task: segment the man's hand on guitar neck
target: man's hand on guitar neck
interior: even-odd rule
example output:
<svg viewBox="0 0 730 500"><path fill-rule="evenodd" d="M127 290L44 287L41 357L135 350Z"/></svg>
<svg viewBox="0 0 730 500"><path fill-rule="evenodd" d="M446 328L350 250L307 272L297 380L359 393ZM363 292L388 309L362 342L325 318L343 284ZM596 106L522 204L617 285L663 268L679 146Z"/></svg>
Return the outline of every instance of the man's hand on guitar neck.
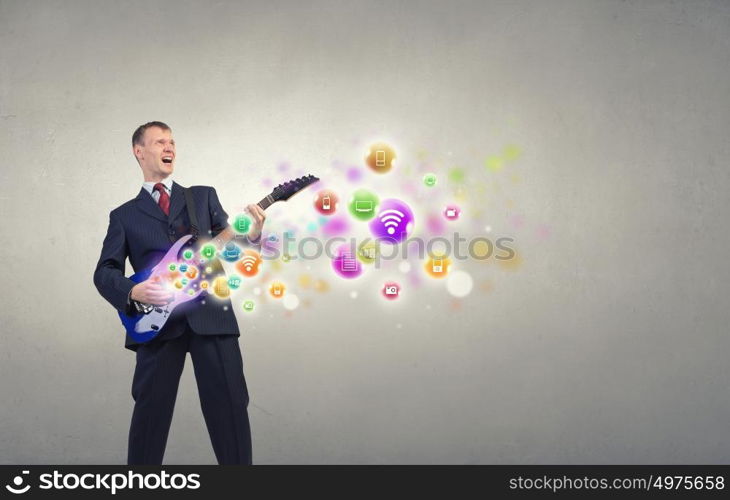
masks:
<svg viewBox="0 0 730 500"><path fill-rule="evenodd" d="M255 242L260 238L266 217L264 210L258 204L249 204L245 211L250 215L253 220L253 223L251 228L247 234L250 242Z"/></svg>
<svg viewBox="0 0 730 500"><path fill-rule="evenodd" d="M251 216L253 223L248 233L245 233L249 243L256 246L259 242L266 217L264 210L258 204L251 204L246 207L245 211ZM237 234L229 227L219 233L213 240L219 249L221 249L230 241L237 237Z"/></svg>

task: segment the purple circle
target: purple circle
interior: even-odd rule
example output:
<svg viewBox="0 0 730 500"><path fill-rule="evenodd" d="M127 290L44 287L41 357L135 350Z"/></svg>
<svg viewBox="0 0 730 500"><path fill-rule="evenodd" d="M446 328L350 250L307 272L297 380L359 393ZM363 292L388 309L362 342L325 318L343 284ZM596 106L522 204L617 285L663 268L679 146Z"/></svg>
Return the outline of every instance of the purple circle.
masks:
<svg viewBox="0 0 730 500"><path fill-rule="evenodd" d="M347 244L343 244L337 248L335 255L332 260L332 265L333 269L340 277L348 279L356 278L362 274L362 265L358 258L357 260L356 250L352 248Z"/></svg>
<svg viewBox="0 0 730 500"><path fill-rule="evenodd" d="M372 234L383 241L392 244L400 242L407 238L413 229L414 219L413 213L408 205L397 199L388 199L381 202L377 216L372 219L369 225Z"/></svg>

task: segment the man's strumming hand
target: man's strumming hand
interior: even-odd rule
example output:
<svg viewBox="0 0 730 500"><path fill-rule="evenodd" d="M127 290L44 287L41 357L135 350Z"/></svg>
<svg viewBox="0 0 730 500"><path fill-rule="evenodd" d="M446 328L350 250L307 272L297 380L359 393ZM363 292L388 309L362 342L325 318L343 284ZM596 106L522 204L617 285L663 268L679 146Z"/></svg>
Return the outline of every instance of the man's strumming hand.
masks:
<svg viewBox="0 0 730 500"><path fill-rule="evenodd" d="M162 286L159 282L148 279L134 286L131 291L130 298L138 302L160 306L162 306L173 300L173 294Z"/></svg>

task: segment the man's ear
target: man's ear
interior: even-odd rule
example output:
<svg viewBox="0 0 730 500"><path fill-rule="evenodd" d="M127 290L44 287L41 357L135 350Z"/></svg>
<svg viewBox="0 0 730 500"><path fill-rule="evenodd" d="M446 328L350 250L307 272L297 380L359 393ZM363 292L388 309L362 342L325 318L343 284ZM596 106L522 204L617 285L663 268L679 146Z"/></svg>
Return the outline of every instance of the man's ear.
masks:
<svg viewBox="0 0 730 500"><path fill-rule="evenodd" d="M138 145L134 144L132 148L133 154L139 163L140 158L142 154L141 149ZM139 147L139 151L138 149Z"/></svg>

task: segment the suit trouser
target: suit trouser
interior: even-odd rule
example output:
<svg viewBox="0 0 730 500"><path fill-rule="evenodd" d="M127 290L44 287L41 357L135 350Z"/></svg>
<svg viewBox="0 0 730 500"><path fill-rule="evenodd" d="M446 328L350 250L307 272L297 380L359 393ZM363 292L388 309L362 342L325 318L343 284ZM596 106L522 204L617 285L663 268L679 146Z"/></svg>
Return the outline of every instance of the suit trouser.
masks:
<svg viewBox="0 0 730 500"><path fill-rule="evenodd" d="M140 345L136 353L137 362L132 385L132 393L135 403L129 434L128 464L162 464L178 388L187 352L191 354L202 410L213 448L219 464L252 464L251 436L247 409L249 398L243 371L243 365L237 335L215 335L207 336L195 334L187 327L185 333L174 339Z"/></svg>

